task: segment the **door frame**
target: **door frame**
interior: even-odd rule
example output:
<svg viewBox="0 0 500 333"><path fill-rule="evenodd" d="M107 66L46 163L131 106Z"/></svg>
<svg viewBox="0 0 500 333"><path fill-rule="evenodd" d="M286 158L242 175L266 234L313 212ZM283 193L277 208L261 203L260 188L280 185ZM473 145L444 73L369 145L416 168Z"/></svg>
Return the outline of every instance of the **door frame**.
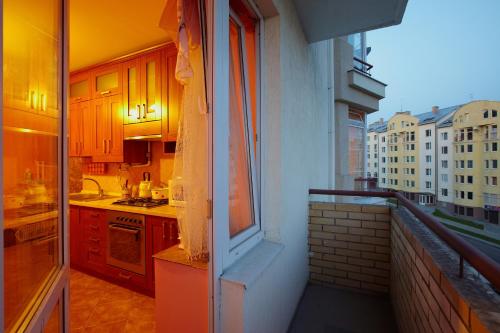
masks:
<svg viewBox="0 0 500 333"><path fill-rule="evenodd" d="M41 332L58 301L61 301L60 312L60 327L63 332L69 332L69 273L68 230L69 226L68 221L69 208L68 201L68 144L67 140L68 126L67 120L68 96L69 43L68 10L69 0L58 0L61 7L61 24L60 28L61 44L60 52L61 60L61 90L60 101L61 111L59 116L58 133L58 158L60 183L58 200L59 214L58 219L59 249L59 261L58 272L54 272L55 276L49 278L49 284L45 286L43 298L38 300L37 309L33 309L34 315L29 314L20 328L24 327L26 332ZM3 245L0 250L0 310L2 314L0 318L0 330L4 328L4 250ZM3 46L3 0L0 0L0 22L2 23L0 40ZM3 194L3 164L0 162L0 194ZM3 117L0 117L0 142L3 143ZM0 86L3 92L3 69L0 69ZM0 115L3 114L3 99L0 99ZM3 230L4 221L2 217L0 221L0 228ZM3 145L0 143L0 153L3 157ZM0 199L0 211L3 211L3 201ZM3 231L0 236L0 242L3 244ZM3 51L0 57L3 64Z"/></svg>

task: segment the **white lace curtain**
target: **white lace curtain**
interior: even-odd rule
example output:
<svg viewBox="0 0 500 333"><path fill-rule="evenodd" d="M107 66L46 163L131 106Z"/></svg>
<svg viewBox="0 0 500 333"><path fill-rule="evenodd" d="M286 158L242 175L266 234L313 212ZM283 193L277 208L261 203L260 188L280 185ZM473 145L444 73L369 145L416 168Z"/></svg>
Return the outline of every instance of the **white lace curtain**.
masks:
<svg viewBox="0 0 500 333"><path fill-rule="evenodd" d="M190 259L205 259L208 254L207 238L208 234L206 211L206 206L208 195L208 162L206 101L203 50L201 43L198 0L177 0L176 5L177 18L171 15L175 0L169 0L160 24L170 34L176 42L178 50L176 69L176 78L183 86L183 92L179 118L179 128L174 162L173 179L183 185L184 206L176 208L181 240L181 245ZM176 25L172 26L172 20L176 20Z"/></svg>

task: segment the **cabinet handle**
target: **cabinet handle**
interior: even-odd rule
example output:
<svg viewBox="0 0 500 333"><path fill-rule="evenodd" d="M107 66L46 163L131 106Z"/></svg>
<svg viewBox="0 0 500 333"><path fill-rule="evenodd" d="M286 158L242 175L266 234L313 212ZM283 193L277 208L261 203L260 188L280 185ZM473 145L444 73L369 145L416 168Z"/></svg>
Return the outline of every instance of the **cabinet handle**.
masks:
<svg viewBox="0 0 500 333"><path fill-rule="evenodd" d="M80 151L79 155L83 155L83 146L84 148L83 142L80 142Z"/></svg>
<svg viewBox="0 0 500 333"><path fill-rule="evenodd" d="M165 228L165 222L162 222L162 228L163 234L162 236L164 237L162 237L164 241L166 239Z"/></svg>
<svg viewBox="0 0 500 333"><path fill-rule="evenodd" d="M91 237L90 236L89 241L96 243L99 243L100 241L100 239L98 238Z"/></svg>
<svg viewBox="0 0 500 333"><path fill-rule="evenodd" d="M147 115L146 105L147 104L143 103L143 118L146 119Z"/></svg>
<svg viewBox="0 0 500 333"><path fill-rule="evenodd" d="M141 109L139 104L138 103L136 107L137 109L137 119L139 120L141 117Z"/></svg>
<svg viewBox="0 0 500 333"><path fill-rule="evenodd" d="M103 154L106 154L106 140L103 139Z"/></svg>
<svg viewBox="0 0 500 333"><path fill-rule="evenodd" d="M130 275L125 274L121 272L119 272L118 275L121 278L128 280L130 280L132 276Z"/></svg>
<svg viewBox="0 0 500 333"><path fill-rule="evenodd" d="M111 139L108 139L108 152L110 155L111 151L112 143Z"/></svg>
<svg viewBox="0 0 500 333"><path fill-rule="evenodd" d="M108 90L100 92L101 95L109 94L110 92L110 90Z"/></svg>
<svg viewBox="0 0 500 333"><path fill-rule="evenodd" d="M94 225L90 225L90 229L95 230L99 230L99 227Z"/></svg>
<svg viewBox="0 0 500 333"><path fill-rule="evenodd" d="M169 240L171 241L174 240L173 227L173 223L170 223L169 226L169 232L170 236Z"/></svg>
<svg viewBox="0 0 500 333"><path fill-rule="evenodd" d="M91 248L90 247L89 252L95 254L100 254L100 253L99 249Z"/></svg>

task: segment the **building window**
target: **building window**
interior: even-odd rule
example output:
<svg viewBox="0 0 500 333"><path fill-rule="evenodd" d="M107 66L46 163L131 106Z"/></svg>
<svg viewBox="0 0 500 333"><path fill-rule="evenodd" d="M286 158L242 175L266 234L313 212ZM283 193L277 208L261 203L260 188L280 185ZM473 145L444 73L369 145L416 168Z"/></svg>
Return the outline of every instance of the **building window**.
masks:
<svg viewBox="0 0 500 333"><path fill-rule="evenodd" d="M491 179L491 184L492 186L496 186L498 185L497 181L497 177L496 176L492 176Z"/></svg>
<svg viewBox="0 0 500 333"><path fill-rule="evenodd" d="M431 149L431 142L426 142L426 149L429 150Z"/></svg>
<svg viewBox="0 0 500 333"><path fill-rule="evenodd" d="M467 140L473 140L473 131L472 127L468 127L467 130Z"/></svg>
<svg viewBox="0 0 500 333"><path fill-rule="evenodd" d="M464 215L464 207L463 206L459 206L459 213L460 215Z"/></svg>
<svg viewBox="0 0 500 333"><path fill-rule="evenodd" d="M469 207L467 207L466 212L467 216L472 217L473 215L473 208Z"/></svg>
<svg viewBox="0 0 500 333"><path fill-rule="evenodd" d="M465 192L464 191L460 191L460 197L461 199L465 199Z"/></svg>
<svg viewBox="0 0 500 333"><path fill-rule="evenodd" d="M432 160L431 155L426 155L426 161L427 163L431 163Z"/></svg>
<svg viewBox="0 0 500 333"><path fill-rule="evenodd" d="M467 183L469 184L473 184L473 176L469 176L471 175L467 176Z"/></svg>
<svg viewBox="0 0 500 333"><path fill-rule="evenodd" d="M425 132L425 136L428 137L429 137L433 134L432 133L431 129L427 129Z"/></svg>
<svg viewBox="0 0 500 333"><path fill-rule="evenodd" d="M356 177L360 177L364 174L363 169L364 164L363 157L363 139L365 127L364 120L364 113L351 110L349 112L348 141L349 139L349 175Z"/></svg>
<svg viewBox="0 0 500 333"><path fill-rule="evenodd" d="M426 174L427 176L431 176L431 169L430 168L426 168Z"/></svg>
<svg viewBox="0 0 500 333"><path fill-rule="evenodd" d="M465 147L466 146L462 145L460 147L460 152L463 153L465 152Z"/></svg>
<svg viewBox="0 0 500 333"><path fill-rule="evenodd" d="M499 151L497 150L498 148L498 143L496 142L492 142L491 149L492 153L493 152Z"/></svg>
<svg viewBox="0 0 500 333"><path fill-rule="evenodd" d="M492 118L493 118L497 117L497 110L492 110Z"/></svg>
<svg viewBox="0 0 500 333"><path fill-rule="evenodd" d="M443 146L441 150L442 150L442 154L448 154L448 147L447 146Z"/></svg>
<svg viewBox="0 0 500 333"><path fill-rule="evenodd" d="M468 144L467 147L467 152L473 152L473 145L472 144Z"/></svg>
<svg viewBox="0 0 500 333"><path fill-rule="evenodd" d="M447 197L448 195L448 189L444 188L442 188L441 191L442 196L443 196Z"/></svg>
<svg viewBox="0 0 500 333"><path fill-rule="evenodd" d="M462 160L460 162L460 168L463 169L465 168L465 162L466 161Z"/></svg>
<svg viewBox="0 0 500 333"><path fill-rule="evenodd" d="M448 168L448 161L446 160L442 160L441 162L442 168Z"/></svg>
<svg viewBox="0 0 500 333"><path fill-rule="evenodd" d="M485 184L485 185L489 185L489 177L488 176L484 176Z"/></svg>
<svg viewBox="0 0 500 333"><path fill-rule="evenodd" d="M473 200L473 192L467 192L467 199L472 200Z"/></svg>
<svg viewBox="0 0 500 333"><path fill-rule="evenodd" d="M448 140L448 134L447 132L443 132L442 134L441 132L441 139L445 141Z"/></svg>
<svg viewBox="0 0 500 333"><path fill-rule="evenodd" d="M386 178L382 178L382 183L385 184L386 182Z"/></svg>
<svg viewBox="0 0 500 333"><path fill-rule="evenodd" d="M484 151L487 152L489 151L489 143L485 143L484 146Z"/></svg>
<svg viewBox="0 0 500 333"><path fill-rule="evenodd" d="M448 182L448 174L441 174L441 178L442 182Z"/></svg>
<svg viewBox="0 0 500 333"><path fill-rule="evenodd" d="M432 184L430 183L432 182L426 181L425 184L427 189L430 189Z"/></svg>
<svg viewBox="0 0 500 333"><path fill-rule="evenodd" d="M463 183L461 184L465 183L465 176L464 175L460 175L460 183Z"/></svg>
<svg viewBox="0 0 500 333"><path fill-rule="evenodd" d="M498 160L491 160L491 164L493 169L497 169L498 165Z"/></svg>
<svg viewBox="0 0 500 333"><path fill-rule="evenodd" d="M229 20L229 119L229 177L230 181L229 188L229 232L233 242L240 242L249 237L240 234L247 230L257 232L260 228L258 209L258 200L256 172L256 122L258 110L257 92L260 87L258 80L259 34L259 19L252 15L246 9L245 13L231 13Z"/></svg>
<svg viewBox="0 0 500 333"><path fill-rule="evenodd" d="M488 169L489 169L489 160L485 160L485 168Z"/></svg>
<svg viewBox="0 0 500 333"><path fill-rule="evenodd" d="M486 119L488 118L488 110L484 110L483 113L483 118Z"/></svg>
<svg viewBox="0 0 500 333"><path fill-rule="evenodd" d="M386 168L382 168L382 173L386 173Z"/></svg>
<svg viewBox="0 0 500 333"><path fill-rule="evenodd" d="M386 139L385 141L385 136L382 137L382 142L385 143Z"/></svg>
<svg viewBox="0 0 500 333"><path fill-rule="evenodd" d="M473 160L467 160L467 168L471 169L472 167L473 169Z"/></svg>

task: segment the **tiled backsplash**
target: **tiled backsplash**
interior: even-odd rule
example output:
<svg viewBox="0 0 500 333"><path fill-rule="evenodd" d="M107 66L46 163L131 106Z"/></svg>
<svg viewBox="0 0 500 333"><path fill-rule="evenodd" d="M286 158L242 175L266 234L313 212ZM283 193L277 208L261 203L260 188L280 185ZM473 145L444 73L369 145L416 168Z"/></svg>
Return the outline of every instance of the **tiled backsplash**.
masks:
<svg viewBox="0 0 500 333"><path fill-rule="evenodd" d="M164 154L162 150L162 143L158 142L153 142L151 146L152 148L152 161L150 166L142 167L130 167L126 170L120 170L121 163L107 163L107 170L105 175L89 175L84 173L84 164L90 161L84 158L73 157L69 159L70 177L69 183L70 187L70 193L79 192L82 190L96 191L96 185L88 181L83 182L82 179L86 177L92 178L98 181L106 193L120 193L121 189L120 184L120 176L123 183L128 178L129 184L138 185L143 177L143 172L150 172L153 184L153 186L159 186L162 182L166 185L172 174L173 168L174 154Z"/></svg>

